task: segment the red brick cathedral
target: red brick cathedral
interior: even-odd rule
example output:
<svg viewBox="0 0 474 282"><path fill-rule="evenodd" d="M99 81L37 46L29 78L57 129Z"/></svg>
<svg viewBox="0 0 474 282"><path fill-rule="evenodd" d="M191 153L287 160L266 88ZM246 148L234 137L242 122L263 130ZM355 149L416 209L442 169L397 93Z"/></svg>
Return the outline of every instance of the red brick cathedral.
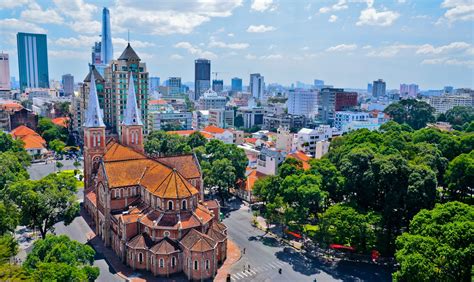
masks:
<svg viewBox="0 0 474 282"><path fill-rule="evenodd" d="M203 184L200 166L194 154L159 158L150 158L144 154L142 129L143 125L137 105L133 74L129 73L129 86L124 117L121 126L120 142L107 137L98 100L93 72L91 71L90 94L84 126L84 173L85 177L84 202L85 207L95 223L96 234L103 240L106 246L111 247L124 263L134 269L147 270L158 276L166 276L183 271L189 279L206 279L214 277L219 265L226 259L227 243L227 235L226 226L219 222L219 204L215 201L203 201Z"/></svg>

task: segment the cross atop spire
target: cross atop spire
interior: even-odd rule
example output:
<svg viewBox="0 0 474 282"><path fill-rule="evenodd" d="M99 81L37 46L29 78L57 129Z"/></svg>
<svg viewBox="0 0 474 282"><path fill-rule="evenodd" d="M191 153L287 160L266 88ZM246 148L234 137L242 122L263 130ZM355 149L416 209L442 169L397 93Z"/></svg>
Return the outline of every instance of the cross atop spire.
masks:
<svg viewBox="0 0 474 282"><path fill-rule="evenodd" d="M143 125L142 121L141 120L141 115L139 110L138 110L136 97L135 88L133 80L133 75L131 71L129 74L129 87L127 95L126 108L125 107L124 119L122 123L124 125Z"/></svg>
<svg viewBox="0 0 474 282"><path fill-rule="evenodd" d="M88 104L84 126L89 128L94 127L105 127L102 117L102 113L100 107L98 99L96 86L95 81L94 72L92 68L91 70L89 99Z"/></svg>

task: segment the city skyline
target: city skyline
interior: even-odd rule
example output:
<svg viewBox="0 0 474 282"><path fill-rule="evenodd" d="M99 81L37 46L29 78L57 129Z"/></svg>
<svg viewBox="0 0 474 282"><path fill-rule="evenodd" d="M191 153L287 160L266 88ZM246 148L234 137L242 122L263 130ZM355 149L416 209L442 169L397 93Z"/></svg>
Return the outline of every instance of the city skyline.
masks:
<svg viewBox="0 0 474 282"><path fill-rule="evenodd" d="M470 1L426 1L422 3L411 0L385 1L342 0L317 2L300 0L297 5L289 1L231 1L201 4L196 0L177 3L167 2L152 4L134 3L130 0L110 1L56 1L1 1L0 6L0 33L6 40L0 44L0 49L9 54L11 76L19 77L15 35L19 32L47 33L50 78L59 80L64 73L72 73L80 82L87 73L91 47L95 41L100 41L102 6L110 9L111 31L116 59L125 48L129 30L131 44L138 54L147 64L150 75L164 78L176 76L181 77L183 82L192 81L194 76L194 60L203 57L211 60L212 72L220 72L218 79L223 79L225 85L230 85L231 77L241 77L247 86L250 73L261 73L267 84L276 82L286 85L299 81L311 84L314 79L323 79L327 84L350 88L364 88L369 83L380 78L387 82L387 89L398 89L401 83L416 83L423 89L439 89L446 85L458 87L474 87L472 20L474 20L473 5Z"/></svg>

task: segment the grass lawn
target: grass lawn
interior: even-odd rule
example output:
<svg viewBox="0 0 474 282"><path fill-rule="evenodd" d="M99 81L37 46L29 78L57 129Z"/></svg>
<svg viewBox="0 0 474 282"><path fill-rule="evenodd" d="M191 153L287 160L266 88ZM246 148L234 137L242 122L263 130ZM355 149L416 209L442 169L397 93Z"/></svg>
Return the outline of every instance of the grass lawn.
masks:
<svg viewBox="0 0 474 282"><path fill-rule="evenodd" d="M79 189L83 189L84 187L84 182L82 181L77 180L76 183L76 187ZM61 173L65 173L63 174L74 176L74 170L62 170Z"/></svg>

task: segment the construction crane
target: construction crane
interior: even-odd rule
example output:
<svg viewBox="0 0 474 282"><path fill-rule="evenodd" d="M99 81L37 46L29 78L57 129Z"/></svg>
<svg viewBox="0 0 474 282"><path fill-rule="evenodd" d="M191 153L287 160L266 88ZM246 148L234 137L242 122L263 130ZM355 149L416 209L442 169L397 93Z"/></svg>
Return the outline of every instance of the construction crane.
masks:
<svg viewBox="0 0 474 282"><path fill-rule="evenodd" d="M212 72L212 75L214 75L214 79L217 80L218 74L228 73L226 72L221 72L215 71L217 72Z"/></svg>

